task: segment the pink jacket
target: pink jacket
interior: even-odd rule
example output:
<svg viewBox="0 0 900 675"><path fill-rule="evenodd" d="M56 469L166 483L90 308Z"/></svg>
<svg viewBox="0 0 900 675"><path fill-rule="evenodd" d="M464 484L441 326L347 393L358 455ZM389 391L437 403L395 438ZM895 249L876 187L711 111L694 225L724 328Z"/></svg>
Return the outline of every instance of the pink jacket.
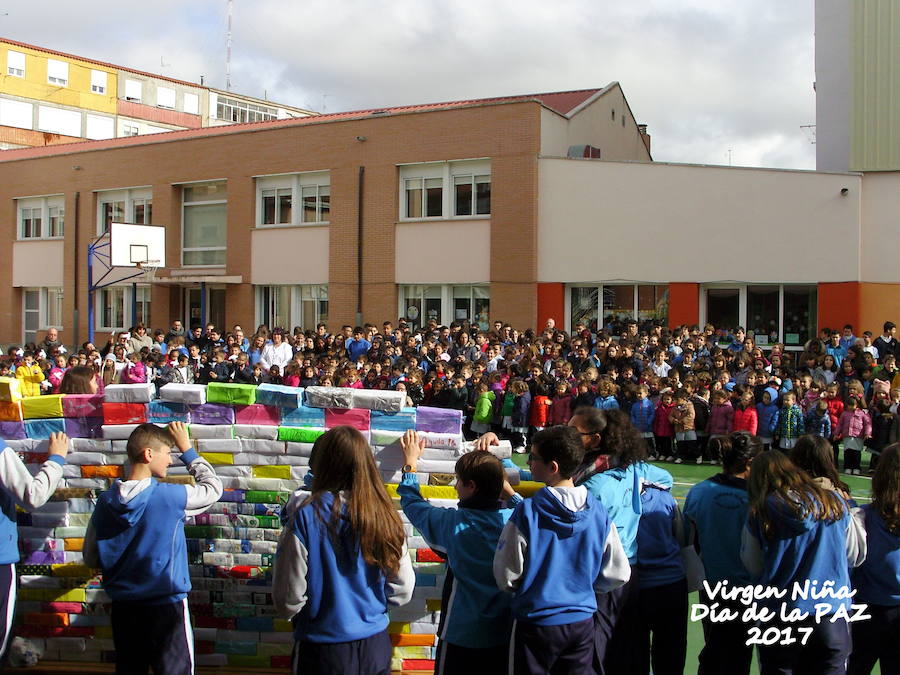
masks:
<svg viewBox="0 0 900 675"><path fill-rule="evenodd" d="M730 402L726 402L722 404L711 405L709 420L707 430L710 435L724 435L732 433L734 410Z"/></svg>
<svg viewBox="0 0 900 675"><path fill-rule="evenodd" d="M853 411L846 410L841 414L838 425L838 430L835 436L841 438L849 437L860 438L865 438L871 436L872 430L871 418L866 410L857 409Z"/></svg>
<svg viewBox="0 0 900 675"><path fill-rule="evenodd" d="M146 383L146 370L143 362L136 362L138 363L129 362L122 371L120 381L124 384Z"/></svg>
<svg viewBox="0 0 900 675"><path fill-rule="evenodd" d="M653 423L653 432L656 436L665 437L674 437L675 433L674 424L669 420L669 416L675 407L674 403L669 405L665 405L661 402L657 404L656 411Z"/></svg>

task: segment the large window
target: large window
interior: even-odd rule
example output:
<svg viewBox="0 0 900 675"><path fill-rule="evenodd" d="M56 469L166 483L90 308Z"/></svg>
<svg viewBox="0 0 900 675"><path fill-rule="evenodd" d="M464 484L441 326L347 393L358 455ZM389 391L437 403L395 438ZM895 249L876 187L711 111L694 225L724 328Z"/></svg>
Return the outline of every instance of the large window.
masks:
<svg viewBox="0 0 900 675"><path fill-rule="evenodd" d="M152 220L152 189L148 187L121 190L103 191L97 192L97 234L103 234L108 231L111 223L151 224Z"/></svg>
<svg viewBox="0 0 900 675"><path fill-rule="evenodd" d="M48 83L63 87L68 85L68 63L52 59L47 59L47 66L48 75L47 79Z"/></svg>
<svg viewBox="0 0 900 675"><path fill-rule="evenodd" d="M120 286L111 286L95 291L95 330L109 332L128 329L133 323L150 324L151 289L148 285L138 285L136 289L136 296L133 292L131 284ZM134 309L136 321L132 323L132 313Z"/></svg>
<svg viewBox="0 0 900 675"><path fill-rule="evenodd" d="M810 285L784 285L782 289L782 320L783 340L786 346L802 346L816 334L817 312L817 287Z"/></svg>
<svg viewBox="0 0 900 675"><path fill-rule="evenodd" d="M227 219L227 186L225 181L184 185L183 190L183 250L182 265L187 266L223 266L226 261Z"/></svg>
<svg viewBox="0 0 900 675"><path fill-rule="evenodd" d="M217 102L217 119L240 123L247 122L256 122L277 119L277 109L272 107L247 102L241 100L224 97L220 95Z"/></svg>
<svg viewBox="0 0 900 675"><path fill-rule="evenodd" d="M701 320L711 323L717 328L732 329L738 325L743 325L759 346L765 347L782 341L788 348L801 349L808 340L815 335L817 318L817 287L811 284L797 285L765 284L732 285L718 284L705 287L705 314L701 315Z"/></svg>
<svg viewBox="0 0 900 675"><path fill-rule="evenodd" d="M268 226L312 224L321 224L328 223L330 218L330 174L326 171L319 171L285 175L263 177L257 178L257 226Z"/></svg>
<svg viewBox="0 0 900 675"><path fill-rule="evenodd" d="M464 160L404 165L400 167L400 218L405 219L454 218L488 216L491 211L491 180L489 160Z"/></svg>
<svg viewBox="0 0 900 675"><path fill-rule="evenodd" d="M63 289L58 287L45 287L23 289L23 330L25 342L36 342L39 338L39 331L44 331L50 328L63 329Z"/></svg>
<svg viewBox="0 0 900 675"><path fill-rule="evenodd" d="M398 296L399 302L398 315L406 317L414 326L426 325L428 321L433 320L442 325L448 325L454 321L468 321L484 329L489 328L490 294L488 285L400 285Z"/></svg>
<svg viewBox="0 0 900 675"><path fill-rule="evenodd" d="M656 321L664 325L668 322L668 286L652 284L605 284L592 286L573 286L569 288L570 330L574 330L576 324L581 323L594 332L603 329L613 335L619 335L624 331L626 320L637 320L641 329L646 329Z"/></svg>
<svg viewBox="0 0 900 675"><path fill-rule="evenodd" d="M313 330L318 322L328 322L328 285L295 285L293 286L258 286L256 290L257 325L264 323L271 328L280 327L290 330L297 326L305 330Z"/></svg>
<svg viewBox="0 0 900 675"><path fill-rule="evenodd" d="M26 59L24 53L8 50L7 67L7 74L11 76L22 78L25 78Z"/></svg>
<svg viewBox="0 0 900 675"><path fill-rule="evenodd" d="M17 200L18 226L18 233L19 239L60 239L64 237L65 206L64 196L58 196L21 199Z"/></svg>

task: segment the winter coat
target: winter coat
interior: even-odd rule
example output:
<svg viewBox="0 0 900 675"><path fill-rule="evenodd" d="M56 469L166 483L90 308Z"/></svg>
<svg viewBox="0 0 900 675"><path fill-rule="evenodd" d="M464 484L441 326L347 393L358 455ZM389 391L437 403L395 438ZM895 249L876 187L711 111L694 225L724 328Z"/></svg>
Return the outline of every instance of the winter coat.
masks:
<svg viewBox="0 0 900 675"><path fill-rule="evenodd" d="M555 396L552 401L549 410L548 421L548 426L563 424L567 424L572 414L572 404L574 397L570 394L566 394L562 396Z"/></svg>
<svg viewBox="0 0 900 675"><path fill-rule="evenodd" d="M872 424L871 419L867 411L857 408L855 411L845 410L840 418L837 430L835 434L836 438L865 438L872 435Z"/></svg>
<svg viewBox="0 0 900 675"><path fill-rule="evenodd" d="M657 404L655 415L653 422L653 432L656 436L665 437L673 437L675 433L675 428L669 417L671 412L675 407L674 403L667 406L661 402Z"/></svg>
<svg viewBox="0 0 900 675"><path fill-rule="evenodd" d="M732 431L743 431L753 435L757 435L758 425L758 416L755 406L751 404L745 408L739 405L733 408L733 412Z"/></svg>
<svg viewBox="0 0 900 675"><path fill-rule="evenodd" d="M529 418L529 425L535 427L546 427L551 404L551 400L548 396L542 395L537 395L532 398L531 408Z"/></svg>
<svg viewBox="0 0 900 675"><path fill-rule="evenodd" d="M710 435L726 435L732 432L734 410L730 402L727 401L722 404L711 405L710 414L707 429Z"/></svg>

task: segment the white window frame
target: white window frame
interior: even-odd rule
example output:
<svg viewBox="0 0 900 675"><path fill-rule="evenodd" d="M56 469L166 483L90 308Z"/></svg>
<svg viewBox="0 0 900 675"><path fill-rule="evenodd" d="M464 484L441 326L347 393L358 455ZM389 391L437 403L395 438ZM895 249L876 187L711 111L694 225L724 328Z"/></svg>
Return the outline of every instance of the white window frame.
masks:
<svg viewBox="0 0 900 675"><path fill-rule="evenodd" d="M7 75L20 78L25 78L26 74L26 54L24 53L13 50L8 50L7 61Z"/></svg>
<svg viewBox="0 0 900 675"><path fill-rule="evenodd" d="M137 136L140 132L140 126L131 125L126 123L127 124L123 124L122 131L123 137Z"/></svg>
<svg viewBox="0 0 900 675"><path fill-rule="evenodd" d="M256 227L267 228L326 225L330 223L330 171L311 171L292 174L256 176ZM265 223L264 193L276 190L276 219L279 219L278 191L290 191L292 202L290 222ZM303 201L303 190L316 189L316 221L304 221L305 212ZM328 197L328 217L324 219L323 197Z"/></svg>
<svg viewBox="0 0 900 675"><path fill-rule="evenodd" d="M63 319L64 305L64 289L61 287L43 287L41 290L41 325L43 330L53 327L59 329L64 329ZM51 324L50 317L50 308L53 303L57 303L57 322Z"/></svg>
<svg viewBox="0 0 900 675"><path fill-rule="evenodd" d="M106 94L108 79L108 72L97 70L90 70L91 76L91 92L100 95Z"/></svg>
<svg viewBox="0 0 900 675"><path fill-rule="evenodd" d="M98 236L107 233L103 204L120 202L124 202L123 222L139 224L150 224L145 208L144 219L139 223L135 218L135 205L139 203L145 205L149 203L152 211L152 187L148 186L140 187L95 191L97 207L96 216L96 232Z"/></svg>
<svg viewBox="0 0 900 675"><path fill-rule="evenodd" d="M161 108L174 110L176 108L177 94L175 89L169 87L157 86L156 92L157 96L157 107Z"/></svg>
<svg viewBox="0 0 900 675"><path fill-rule="evenodd" d="M143 83L138 80L125 79L124 96L125 100L140 103L142 102L143 94ZM137 93L137 98L133 95Z"/></svg>
<svg viewBox="0 0 900 675"><path fill-rule="evenodd" d="M323 318L327 318L327 313L323 314L321 302L328 303L328 284L308 284L288 286L289 292L289 306L286 311L289 325L283 327L290 332L294 326L300 326L305 330L314 330L316 326ZM274 296L273 290L285 288L285 285L257 285L255 289L255 308L256 326L265 323L272 328L276 327L270 324L272 314L272 307L265 307L267 292L269 296L269 303ZM303 302L314 302L314 318L313 325L303 325Z"/></svg>
<svg viewBox="0 0 900 675"><path fill-rule="evenodd" d="M64 87L68 86L69 76L69 64L66 62L48 58L47 63L47 82L54 85Z"/></svg>
<svg viewBox="0 0 900 675"><path fill-rule="evenodd" d="M633 305L631 318L639 322L642 320L638 317L639 307L639 286L671 287L670 283L648 282L634 282L628 281L616 282L581 283L575 283L567 284L565 288L565 322L566 330L571 331L573 320L571 306L573 288L594 288L598 290L597 312L598 330L604 330L603 317L603 300L605 287L616 287L629 286L633 287ZM666 323L668 321L669 310L667 309Z"/></svg>
<svg viewBox="0 0 900 675"><path fill-rule="evenodd" d="M216 110L215 118L234 123L244 123L274 120L278 118L278 112L276 108L221 95L217 95Z"/></svg>
<svg viewBox="0 0 900 675"><path fill-rule="evenodd" d="M51 240L63 240L65 235L65 195L52 195L42 197L22 198L16 200L17 224L17 240L22 241ZM25 236L25 210L32 211L27 215L33 215L33 211L38 210L41 218L41 232L39 236ZM57 215L62 214L62 231L51 235L51 216L55 210Z"/></svg>
<svg viewBox="0 0 900 675"><path fill-rule="evenodd" d="M399 197L399 219L402 221L490 219L491 213L478 214L474 212L477 207L474 184L476 177L481 182L491 183L491 162L489 158L458 160L399 165L399 179L398 183ZM472 210L472 215L456 215L455 193L456 177L472 176L473 183ZM441 180L442 202L441 215L431 216L426 215L427 198L425 181L437 179ZM408 182L421 181L422 199L421 216L409 216L407 206L407 190Z"/></svg>
<svg viewBox="0 0 900 675"><path fill-rule="evenodd" d="M226 186L226 196L227 194L227 180L211 180L209 181L200 181L184 184L182 185L181 208L181 263L182 267L196 268L223 268L227 263L227 255L225 262L214 264L195 264L187 265L184 261L184 252L223 251L227 252L227 239L228 237L226 221L226 229L225 240L222 246L208 247L199 247L185 248L184 244L185 226L185 209L190 206L199 205L209 205L226 204L226 219L227 217L227 204L228 202L227 195L225 199L205 200L186 202L184 200L184 188L209 183L224 183Z"/></svg>

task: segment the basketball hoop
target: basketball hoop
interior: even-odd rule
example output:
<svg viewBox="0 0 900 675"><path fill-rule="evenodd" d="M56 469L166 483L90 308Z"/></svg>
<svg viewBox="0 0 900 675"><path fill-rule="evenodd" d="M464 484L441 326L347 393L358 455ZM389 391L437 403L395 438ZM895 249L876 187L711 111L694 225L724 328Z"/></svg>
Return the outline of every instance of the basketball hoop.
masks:
<svg viewBox="0 0 900 675"><path fill-rule="evenodd" d="M138 262L136 265L144 274L145 279L148 283L152 283L154 281L156 273L160 265L161 260L147 260L142 262Z"/></svg>

